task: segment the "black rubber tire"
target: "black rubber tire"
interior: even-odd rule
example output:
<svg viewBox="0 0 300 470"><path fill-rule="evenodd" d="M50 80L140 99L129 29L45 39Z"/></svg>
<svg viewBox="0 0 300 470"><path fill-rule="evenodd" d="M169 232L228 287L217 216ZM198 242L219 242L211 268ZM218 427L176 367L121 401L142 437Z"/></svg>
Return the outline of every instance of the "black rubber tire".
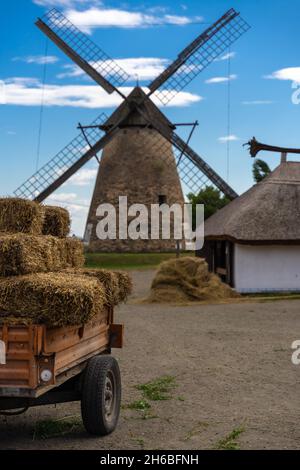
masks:
<svg viewBox="0 0 300 470"><path fill-rule="evenodd" d="M121 380L119 366L115 358L105 355L92 358L88 363L84 373L82 389L81 410L83 423L88 433L97 436L104 436L109 434L115 430L119 418L121 402ZM113 401L110 408L110 402L109 398L111 396Z"/></svg>

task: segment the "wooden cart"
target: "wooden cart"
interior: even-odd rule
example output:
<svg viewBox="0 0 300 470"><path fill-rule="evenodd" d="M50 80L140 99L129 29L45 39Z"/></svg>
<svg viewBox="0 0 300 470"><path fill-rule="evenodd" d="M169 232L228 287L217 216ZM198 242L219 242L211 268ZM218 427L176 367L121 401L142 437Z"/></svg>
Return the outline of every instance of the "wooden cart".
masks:
<svg viewBox="0 0 300 470"><path fill-rule="evenodd" d="M54 328L49 328L44 325L19 326L7 324L0 326L0 414L11 415L26 411L29 407L75 401L81 401L82 416L84 425L89 433L97 435L104 435L113 431L116 427L120 411L121 391L120 373L117 361L110 356L111 348L121 348L123 344L123 325L117 325L113 323L113 309L107 307L88 324L68 327Z"/></svg>

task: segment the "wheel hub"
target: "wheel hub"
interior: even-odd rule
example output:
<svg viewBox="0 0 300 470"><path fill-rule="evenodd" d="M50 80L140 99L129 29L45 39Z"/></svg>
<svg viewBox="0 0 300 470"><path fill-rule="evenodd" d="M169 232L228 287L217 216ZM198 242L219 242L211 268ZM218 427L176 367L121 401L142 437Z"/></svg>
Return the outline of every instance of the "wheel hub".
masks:
<svg viewBox="0 0 300 470"><path fill-rule="evenodd" d="M105 389L104 394L105 402L105 413L107 420L111 417L114 407L114 382L113 378L110 373L106 378Z"/></svg>

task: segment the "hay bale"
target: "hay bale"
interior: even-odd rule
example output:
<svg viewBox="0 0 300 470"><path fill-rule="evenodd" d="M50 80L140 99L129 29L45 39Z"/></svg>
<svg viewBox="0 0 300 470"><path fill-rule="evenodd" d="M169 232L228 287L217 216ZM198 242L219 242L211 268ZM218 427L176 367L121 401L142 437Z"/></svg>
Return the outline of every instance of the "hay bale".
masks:
<svg viewBox="0 0 300 470"><path fill-rule="evenodd" d="M85 324L101 311L106 301L106 295L105 290L96 279L86 276L73 276L63 273L47 273L5 278L0 280L0 324L9 322L23 324L44 324L50 327L56 327Z"/></svg>
<svg viewBox="0 0 300 470"><path fill-rule="evenodd" d="M12 233L19 232L37 235L42 234L43 214L42 206L36 202L18 198L0 198L0 232L5 232Z"/></svg>
<svg viewBox="0 0 300 470"><path fill-rule="evenodd" d="M84 275L98 280L105 287L107 302L108 305L113 306L117 305L122 302L126 301L128 296L132 293L132 282L130 277L127 273L123 272L115 271L110 271L102 269L81 269L79 270L67 270L67 272L73 275Z"/></svg>
<svg viewBox="0 0 300 470"><path fill-rule="evenodd" d="M68 236L70 232L70 227L71 223L70 216L69 212L65 209L60 207L50 206L43 206L44 214L44 221L42 231L43 235L50 235L58 237L63 238Z"/></svg>
<svg viewBox="0 0 300 470"><path fill-rule="evenodd" d="M213 274L208 271L208 266L204 259L193 257L184 257L177 259L172 259L162 263L152 283L150 296L147 300L151 302L168 303L181 303L194 301L216 300L240 296L235 291L221 281L219 277Z"/></svg>
<svg viewBox="0 0 300 470"><path fill-rule="evenodd" d="M40 272L59 271L70 267L81 268L84 264L83 245L79 240L71 238L63 239L50 236L36 236L19 233L12 235L0 233L0 276L8 276L21 275Z"/></svg>

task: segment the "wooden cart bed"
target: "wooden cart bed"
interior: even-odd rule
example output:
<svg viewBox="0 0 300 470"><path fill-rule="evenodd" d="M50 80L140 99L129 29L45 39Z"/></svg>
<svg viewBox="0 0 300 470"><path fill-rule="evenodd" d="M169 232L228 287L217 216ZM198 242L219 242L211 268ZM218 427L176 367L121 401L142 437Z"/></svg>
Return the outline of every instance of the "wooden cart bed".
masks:
<svg viewBox="0 0 300 470"><path fill-rule="evenodd" d="M113 324L113 309L106 307L88 324L76 326L56 328L48 328L44 325L32 325L28 326L4 325L0 326L0 397L37 397L57 386L70 378L70 374L75 373L83 366L89 358L105 352L110 352L110 347L122 347L123 339L123 326Z"/></svg>

